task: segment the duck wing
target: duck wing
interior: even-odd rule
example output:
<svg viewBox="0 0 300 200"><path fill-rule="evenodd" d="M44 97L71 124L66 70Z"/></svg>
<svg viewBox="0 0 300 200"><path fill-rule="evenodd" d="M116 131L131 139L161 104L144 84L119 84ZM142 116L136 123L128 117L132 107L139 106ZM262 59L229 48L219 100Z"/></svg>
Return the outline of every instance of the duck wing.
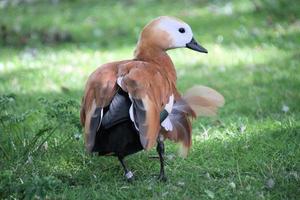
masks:
<svg viewBox="0 0 300 200"><path fill-rule="evenodd" d="M94 146L96 134L101 124L103 116L103 108L109 105L115 95L117 91L118 86L116 84L118 70L118 66L121 64L128 62L129 61L119 61L105 64L95 70L90 76L86 84L84 95L82 99L80 115L81 123L84 127L84 133L85 145L88 152L92 152Z"/></svg>
<svg viewBox="0 0 300 200"><path fill-rule="evenodd" d="M130 98L132 102L132 108L130 108L130 114L133 121L136 127L139 131L141 144L143 145L144 149L149 149L155 145L161 126L160 121L160 114L164 107L168 102L169 98L172 94L172 86L170 82L159 69L159 66L155 65L155 64L142 61L132 61L127 63L120 65L118 72L118 84L122 89L128 93Z"/></svg>
<svg viewBox="0 0 300 200"><path fill-rule="evenodd" d="M85 144L87 151L92 152L95 142L96 134L102 124L104 112L103 108L110 105L119 87L120 87L129 95L132 105L129 111L131 120L133 121L140 134L140 140L145 150L154 146L160 129L160 114L166 104L167 104L172 93L173 86L166 76L159 69L160 67L152 63L133 60L126 61L116 62L106 64L100 67L94 72L90 76L87 82L81 108L80 117L85 130Z"/></svg>

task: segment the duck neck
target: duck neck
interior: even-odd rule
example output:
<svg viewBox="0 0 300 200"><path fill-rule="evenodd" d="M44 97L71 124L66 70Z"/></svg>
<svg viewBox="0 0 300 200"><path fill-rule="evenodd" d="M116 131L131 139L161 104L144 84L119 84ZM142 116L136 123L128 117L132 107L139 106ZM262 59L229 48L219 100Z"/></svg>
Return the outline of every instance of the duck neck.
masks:
<svg viewBox="0 0 300 200"><path fill-rule="evenodd" d="M134 55L134 59L144 61L157 63L155 64L161 64L162 60L170 62L171 65L174 65L173 64L169 56L166 52L166 50L154 45L149 44L148 45L146 41L139 41L135 50Z"/></svg>
<svg viewBox="0 0 300 200"><path fill-rule="evenodd" d="M170 57L166 52L166 50L156 46L150 45L144 42L140 41L139 41L135 50L134 55L134 59L137 60L153 63L156 64L152 66L158 66L157 70L161 71L166 77L167 79L175 84L176 82L176 71L173 63Z"/></svg>

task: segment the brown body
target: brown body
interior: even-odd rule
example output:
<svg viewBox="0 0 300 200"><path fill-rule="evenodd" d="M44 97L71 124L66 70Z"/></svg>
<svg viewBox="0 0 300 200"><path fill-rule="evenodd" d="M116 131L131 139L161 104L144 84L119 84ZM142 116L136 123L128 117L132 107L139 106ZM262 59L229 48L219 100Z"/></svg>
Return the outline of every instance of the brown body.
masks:
<svg viewBox="0 0 300 200"><path fill-rule="evenodd" d="M87 150L91 152L94 144L95 132L91 135L91 120L97 108L103 108L109 105L116 93L119 87L120 87L134 99L141 100L146 111L145 132L141 133L146 139L146 143L143 144L144 149L149 149L154 146L160 133L166 138L177 142L181 142L185 148L186 154L191 145L191 124L190 119L200 114L203 109L207 113L212 114L216 112L216 108L222 106L224 102L223 97L213 90L209 96L205 95L206 89L201 88L201 94L197 97L197 88L193 90L193 94L186 99L180 95L176 88L176 72L172 61L166 52L169 49L180 47L181 39L168 30L172 26L177 23L185 27L187 32L191 29L181 21L173 18L165 17L160 17L147 24L141 33L134 55L134 59L115 62L104 64L93 72L88 79L82 101L81 115L81 122L85 129L85 142ZM161 127L160 120L160 113L168 102L171 95L174 95L175 105L177 104L177 108L169 114L173 125L172 131L167 131ZM199 47L192 37L188 35L192 41L192 45ZM120 85L117 84L117 79L122 76L122 81ZM195 108L198 110L196 113Z"/></svg>
<svg viewBox="0 0 300 200"><path fill-rule="evenodd" d="M86 85L80 114L81 122L84 127L85 145L88 152L97 152L101 155L111 154L118 157L124 169L126 179L131 180L133 176L132 172L128 170L124 163L124 157L144 149L148 150L157 143L157 150L160 161L160 169L159 180L166 180L164 169L164 147L163 138L182 143L182 156L186 156L191 145L191 119L201 115L208 116L216 114L217 108L224 104L224 97L214 90L204 86L196 86L187 91L186 95L182 96L176 89L176 72L172 61L166 52L169 49L186 47L199 52L207 53L207 50L197 43L193 36L191 28L185 23L175 18L163 16L151 21L142 31L132 60L126 60L104 64L91 74Z"/></svg>
<svg viewBox="0 0 300 200"><path fill-rule="evenodd" d="M147 131L148 145L144 148L148 149L152 147L155 143L160 130L160 126L159 115L168 101L170 96L173 94L175 98L175 101L180 99L181 97L176 88L176 72L173 64L166 52L157 50L150 54L152 56L147 58L148 53L144 53L145 51L149 52L149 49L137 49L138 54L134 60L129 60L116 62L105 64L92 73L88 80L85 90L85 94L82 101L81 118L81 122L85 127L85 135L86 143L88 143L90 118L93 114L96 107L106 107L110 102L114 96L118 88L117 81L118 77L123 76L122 89L132 95L133 98L142 99L147 111L147 117L148 133ZM185 143L187 147L191 145L191 139L189 136L184 143ZM177 140L180 136L169 134L171 138ZM190 123L187 123L187 128L190 133ZM194 116L192 109L190 115Z"/></svg>

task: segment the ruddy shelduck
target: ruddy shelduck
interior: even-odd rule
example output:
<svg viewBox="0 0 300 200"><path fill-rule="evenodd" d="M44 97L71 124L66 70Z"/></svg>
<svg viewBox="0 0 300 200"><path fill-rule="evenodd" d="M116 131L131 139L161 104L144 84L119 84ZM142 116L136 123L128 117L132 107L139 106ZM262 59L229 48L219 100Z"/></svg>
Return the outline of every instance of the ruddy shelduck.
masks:
<svg viewBox="0 0 300 200"><path fill-rule="evenodd" d="M160 169L159 180L166 180L164 168L164 140L169 139L182 144L182 155L186 156L191 145L191 119L201 115L204 116L216 114L217 108L223 106L224 102L223 96L213 89L203 86L195 86L190 89L182 96L176 87L176 73L173 62L165 51L177 48L187 48L207 54L207 50L197 43L193 36L193 32L188 24L174 17L163 16L155 19L145 26L141 33L135 50L133 59L108 63L96 69L90 76L86 84L80 115L84 131L85 146L88 152L97 152L101 155L113 155L118 157L124 169L126 179L131 180L134 174L125 166L124 157L144 149L149 150L156 144L161 166Z"/></svg>

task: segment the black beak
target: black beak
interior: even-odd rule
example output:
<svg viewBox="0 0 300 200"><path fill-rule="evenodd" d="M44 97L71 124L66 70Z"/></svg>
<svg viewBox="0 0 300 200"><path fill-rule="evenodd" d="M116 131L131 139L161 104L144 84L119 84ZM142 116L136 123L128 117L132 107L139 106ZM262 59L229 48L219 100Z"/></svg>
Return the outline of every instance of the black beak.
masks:
<svg viewBox="0 0 300 200"><path fill-rule="evenodd" d="M188 43L186 45L187 48L203 53L208 53L208 52L205 48L198 44L194 38L192 38L192 40Z"/></svg>

